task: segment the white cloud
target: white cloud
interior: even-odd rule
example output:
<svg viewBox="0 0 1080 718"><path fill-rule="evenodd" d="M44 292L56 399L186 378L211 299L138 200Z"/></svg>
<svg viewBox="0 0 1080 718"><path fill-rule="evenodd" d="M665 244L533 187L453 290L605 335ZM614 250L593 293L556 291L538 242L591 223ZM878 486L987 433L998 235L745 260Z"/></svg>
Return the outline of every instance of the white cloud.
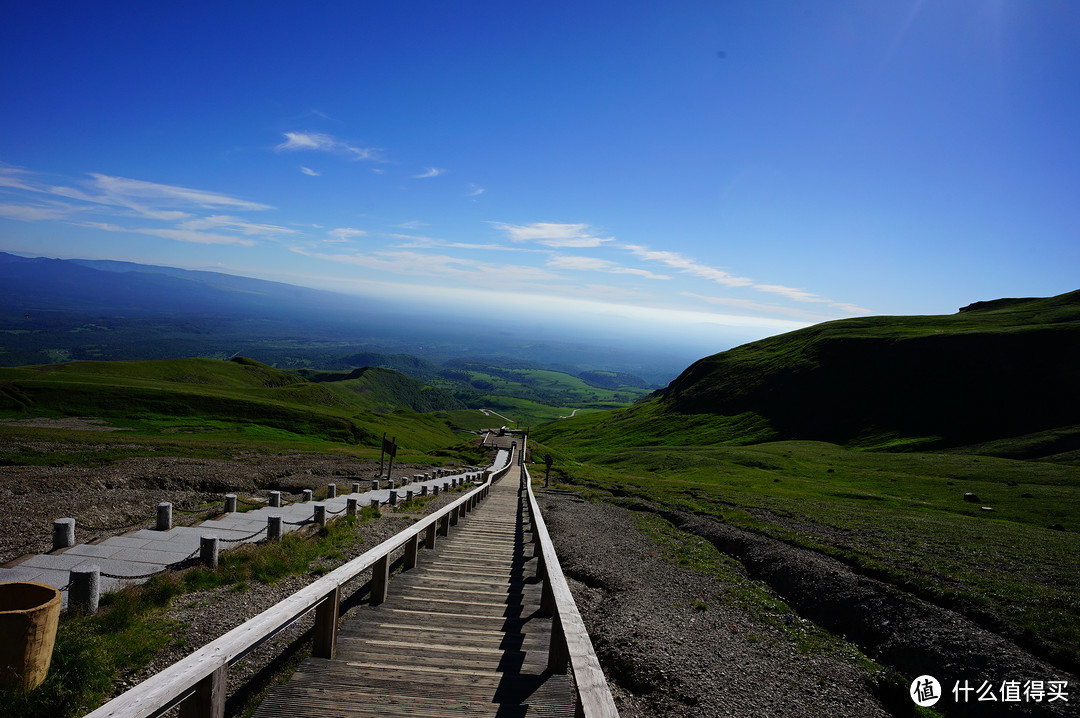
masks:
<svg viewBox="0 0 1080 718"><path fill-rule="evenodd" d="M325 133L303 132L284 132L285 141L275 146L273 150L281 152L302 151L319 151L345 155L357 160L378 160L380 149L376 148L365 148L352 145Z"/></svg>
<svg viewBox="0 0 1080 718"><path fill-rule="evenodd" d="M352 237L363 236L368 233L363 230L345 227L330 230L326 233L332 238L328 242L340 243L349 241Z"/></svg>
<svg viewBox="0 0 1080 718"><path fill-rule="evenodd" d="M789 298L796 301L807 302L827 302L831 300L824 299L817 295L800 289L788 287L780 285L754 284L752 288L759 291L778 294Z"/></svg>
<svg viewBox="0 0 1080 718"><path fill-rule="evenodd" d="M566 269L582 271L597 271L615 274L621 274L641 276L649 279L668 280L670 276L658 274L645 270L622 266L608 260L590 257L555 255L546 262L547 266L559 269Z"/></svg>
<svg viewBox="0 0 1080 718"><path fill-rule="evenodd" d="M26 205L6 203L0 205L0 216L23 221L34 221L66 219L77 208L61 205Z"/></svg>
<svg viewBox="0 0 1080 718"><path fill-rule="evenodd" d="M234 236L183 229L151 228L130 228L108 223L86 222L78 225L111 232L118 232L142 234L178 241L201 244L222 245L254 246L256 242L250 239Z"/></svg>
<svg viewBox="0 0 1080 718"><path fill-rule="evenodd" d="M410 251L379 251L368 253L345 253L331 254L309 251L301 247L291 247L292 251L305 256L335 263L359 266L381 273L391 273L404 276L430 276L445 279L455 279L472 283L505 283L510 277L516 282L542 281L546 282L562 280L562 277L540 268L522 265L499 265L482 262L472 259Z"/></svg>
<svg viewBox="0 0 1080 718"><path fill-rule="evenodd" d="M226 215L215 215L207 217L188 220L178 225L181 229L190 230L225 229L238 232L245 235L262 235L295 234L299 231L269 224L257 224L248 222L242 219Z"/></svg>
<svg viewBox="0 0 1080 718"><path fill-rule="evenodd" d="M436 177L440 175L445 173L446 170L438 168L432 167L428 167L423 173L413 176L413 178L419 179Z"/></svg>
<svg viewBox="0 0 1080 718"><path fill-rule="evenodd" d="M136 198L174 202L205 208L214 208L225 207L243 210L265 210L273 207L218 193L119 177L90 173L94 180L93 184L105 194L97 200L106 202L110 200L122 204L126 204L125 200Z"/></svg>
<svg viewBox="0 0 1080 718"><path fill-rule="evenodd" d="M481 195L487 190L473 183L468 183L468 190L466 193L466 197L476 197Z"/></svg>
<svg viewBox="0 0 1080 718"><path fill-rule="evenodd" d="M738 277L720 269L701 264L676 252L652 250L646 247L638 245L625 245L623 248L640 258L648 261L657 262L691 275L706 279L727 286L747 286L753 284L753 280L743 277Z"/></svg>
<svg viewBox="0 0 1080 718"><path fill-rule="evenodd" d="M585 224L537 223L526 225L515 225L497 222L490 222L493 226L502 231L514 242L534 241L540 244L555 248L575 248L596 247L614 240L610 237L606 238L596 236L589 231L589 226Z"/></svg>
<svg viewBox="0 0 1080 718"><path fill-rule="evenodd" d="M865 316L875 314L872 310L847 303L833 302L828 305L844 313L852 315Z"/></svg>
<svg viewBox="0 0 1080 718"><path fill-rule="evenodd" d="M300 166L299 168L302 173L309 176L314 176L316 177L321 176L321 173L309 168L304 166Z"/></svg>

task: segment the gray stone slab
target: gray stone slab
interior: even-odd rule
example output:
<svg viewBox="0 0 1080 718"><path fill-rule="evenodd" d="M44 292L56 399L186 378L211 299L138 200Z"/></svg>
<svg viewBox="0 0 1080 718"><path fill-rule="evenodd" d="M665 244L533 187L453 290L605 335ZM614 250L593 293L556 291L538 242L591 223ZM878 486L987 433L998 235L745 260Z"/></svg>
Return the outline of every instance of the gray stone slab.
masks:
<svg viewBox="0 0 1080 718"><path fill-rule="evenodd" d="M0 568L0 583L20 581L33 581L43 583L47 583L47 581L40 581L37 577L48 572L47 569L30 567L20 565L12 568Z"/></svg>
<svg viewBox="0 0 1080 718"><path fill-rule="evenodd" d="M140 548L146 545L150 539L131 537L133 536L115 536L107 539L99 545L106 545L124 547Z"/></svg>
<svg viewBox="0 0 1080 718"><path fill-rule="evenodd" d="M125 548L113 556L112 560L138 563L144 565L150 564L161 565L167 565L187 558L194 549L183 551L170 551L152 550L144 548ZM139 571L132 571L133 574Z"/></svg>
<svg viewBox="0 0 1080 718"><path fill-rule="evenodd" d="M66 554L44 554L33 556L24 561L19 565L29 568L39 568L63 571L67 571L83 563L89 559L84 556L74 555L70 555Z"/></svg>
<svg viewBox="0 0 1080 718"><path fill-rule="evenodd" d="M265 517L261 518L257 517L253 519L230 519L210 525L204 524L203 528L228 531L249 532L256 530L261 526L265 526L267 522Z"/></svg>
<svg viewBox="0 0 1080 718"><path fill-rule="evenodd" d="M162 563L140 563L126 560L106 559L87 559L83 566L88 567L93 565L97 565L103 573L115 574L121 576L140 576L160 569L166 564Z"/></svg>
<svg viewBox="0 0 1080 718"><path fill-rule="evenodd" d="M109 558L128 547L108 541L98 544L91 545L85 544L79 544L66 549L62 555L68 555L88 557L98 557Z"/></svg>

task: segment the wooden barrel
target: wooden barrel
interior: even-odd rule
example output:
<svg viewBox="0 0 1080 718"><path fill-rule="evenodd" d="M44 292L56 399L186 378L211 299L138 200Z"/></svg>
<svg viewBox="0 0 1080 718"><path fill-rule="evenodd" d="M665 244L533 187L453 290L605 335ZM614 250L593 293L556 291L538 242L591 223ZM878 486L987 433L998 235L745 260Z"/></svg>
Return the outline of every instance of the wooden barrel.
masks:
<svg viewBox="0 0 1080 718"><path fill-rule="evenodd" d="M31 690L45 680L50 665L61 608L61 592L52 586L31 582L0 583L0 635L3 639L0 643L0 685L18 690Z"/></svg>

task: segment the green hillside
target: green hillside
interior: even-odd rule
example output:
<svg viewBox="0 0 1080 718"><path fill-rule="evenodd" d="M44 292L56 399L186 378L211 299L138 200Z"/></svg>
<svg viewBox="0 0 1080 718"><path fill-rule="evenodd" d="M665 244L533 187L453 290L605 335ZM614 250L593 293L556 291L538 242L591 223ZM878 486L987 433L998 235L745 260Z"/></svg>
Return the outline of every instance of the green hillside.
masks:
<svg viewBox="0 0 1080 718"><path fill-rule="evenodd" d="M871 317L830 322L741 346L694 362L647 406L630 408L617 416L594 420L615 428L614 441L625 444L748 443L771 439L813 439L866 447L952 447L981 443L987 451L1016 456L1068 454L1080 449L1080 373L1075 371L1075 358L1080 352L1080 291L1047 299L1020 299L978 303L949 316ZM574 428L567 424L550 430L568 435ZM688 430L702 434L697 440L685 436ZM673 427L683 438L671 436Z"/></svg>
<svg viewBox="0 0 1080 718"><path fill-rule="evenodd" d="M590 497L665 515L703 517L843 562L857 573L966 616L1062 667L1080 669L1080 563L1066 559L1080 551L1080 379L1074 367L1080 344L1080 292L1046 299L1017 299L978 303L949 316L859 318L827 323L749 344L697 361L661 392L632 407L574 417L539 427L530 436L534 456L551 453L559 481ZM699 539L687 535L686 552Z"/></svg>
<svg viewBox="0 0 1080 718"><path fill-rule="evenodd" d="M467 408L462 402L440 389L420 382L396 370L366 366L343 375L314 375L311 379L358 407L370 410L376 410L387 407L407 408L419 412L454 410Z"/></svg>
<svg viewBox="0 0 1080 718"><path fill-rule="evenodd" d="M203 439L221 439L309 445L320 443L358 447L379 447L383 432L394 434L406 450L426 452L460 444L464 437L452 430L444 419L416 411L425 395L424 386L395 372L374 371L344 382L316 383L242 357L228 361L205 359L117 362L80 362L0 369L0 419L16 420L34 417L91 417L103 419L110 425L147 435L197 435Z"/></svg>

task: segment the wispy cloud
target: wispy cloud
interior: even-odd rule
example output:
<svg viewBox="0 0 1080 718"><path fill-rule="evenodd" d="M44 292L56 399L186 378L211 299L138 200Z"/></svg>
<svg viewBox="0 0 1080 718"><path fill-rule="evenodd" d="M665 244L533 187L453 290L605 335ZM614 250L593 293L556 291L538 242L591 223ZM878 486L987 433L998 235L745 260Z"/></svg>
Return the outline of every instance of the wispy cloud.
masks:
<svg viewBox="0 0 1080 718"><path fill-rule="evenodd" d="M772 304L763 303L741 298L721 297L703 295L691 292L680 292L681 295L703 301L714 305L718 305L767 314L788 316L815 321L821 321L830 317L803 309Z"/></svg>
<svg viewBox="0 0 1080 718"><path fill-rule="evenodd" d="M611 261L599 258L576 256L557 255L548 259L546 265L551 268L584 271L596 271L617 274L631 275L660 280L670 280L670 276L654 273L647 270L623 266Z"/></svg>
<svg viewBox="0 0 1080 718"><path fill-rule="evenodd" d="M314 176L316 177L321 176L321 173L309 168L305 166L300 166L299 168L302 173L309 176Z"/></svg>
<svg viewBox="0 0 1080 718"><path fill-rule="evenodd" d="M213 245L225 245L254 246L257 242L247 238L194 230L161 228L132 227L125 227L109 223L87 222L79 225L111 232L118 232L142 234L183 242Z"/></svg>
<svg viewBox="0 0 1080 718"><path fill-rule="evenodd" d="M638 257L647 261L660 263L684 273L712 281L727 286L748 286L753 284L753 280L748 278L735 276L723 270L705 265L676 252L653 250L641 245L624 245L623 248Z"/></svg>
<svg viewBox="0 0 1080 718"><path fill-rule="evenodd" d="M531 241L554 248L575 248L596 247L615 239L611 237L599 237L592 233L587 224L535 223L524 225L516 225L498 222L490 222L495 228L504 232L513 242L522 242Z"/></svg>
<svg viewBox="0 0 1080 718"><path fill-rule="evenodd" d="M291 229L275 225L252 223L236 217L225 215L215 215L207 217L194 219L183 222L178 225L181 229L198 231L210 229L225 229L238 232L247 236L260 235L297 234L298 230Z"/></svg>
<svg viewBox="0 0 1080 718"><path fill-rule="evenodd" d="M192 205L203 208L232 208L244 210L271 210L270 206L218 193L183 187L91 173L95 187L103 192L102 199L115 201L119 203L134 198L172 202Z"/></svg>
<svg viewBox="0 0 1080 718"><path fill-rule="evenodd" d="M468 189L465 196L470 197L477 197L483 194L487 190L473 183L468 183Z"/></svg>
<svg viewBox="0 0 1080 718"><path fill-rule="evenodd" d="M70 217L77 209L70 206L55 204L46 205L40 204L20 204L6 203L0 205L0 216L27 222L47 220L61 220Z"/></svg>
<svg viewBox="0 0 1080 718"><path fill-rule="evenodd" d="M434 167L430 167L420 174L413 175L413 178L418 179L433 178L445 173L446 170Z"/></svg>
<svg viewBox="0 0 1080 718"><path fill-rule="evenodd" d="M507 277L513 277L515 282L524 283L538 281L543 282L560 281L565 278L541 268L524 265L502 265L449 255L407 251L344 252L333 254L311 251L302 247L290 247L293 252L306 256L334 263L358 266L380 273L390 273L403 276L427 276L475 282L505 281Z"/></svg>
<svg viewBox="0 0 1080 718"><path fill-rule="evenodd" d="M356 160L378 160L381 149L355 146L326 133L306 132L284 132L285 141L275 146L274 150L280 152L307 151L316 151L327 152L346 156Z"/></svg>
<svg viewBox="0 0 1080 718"><path fill-rule="evenodd" d="M326 233L332 238L326 241L334 243L341 243L349 241L352 237L363 236L367 234L366 230L355 229L353 228L343 227L330 230Z"/></svg>
<svg viewBox="0 0 1080 718"><path fill-rule="evenodd" d="M426 236L396 233L392 233L386 236L403 241L395 246L403 248L442 248L461 249L485 251L502 251L536 253L548 254L549 250L528 248L516 246L508 246L499 244L485 243L452 242Z"/></svg>

